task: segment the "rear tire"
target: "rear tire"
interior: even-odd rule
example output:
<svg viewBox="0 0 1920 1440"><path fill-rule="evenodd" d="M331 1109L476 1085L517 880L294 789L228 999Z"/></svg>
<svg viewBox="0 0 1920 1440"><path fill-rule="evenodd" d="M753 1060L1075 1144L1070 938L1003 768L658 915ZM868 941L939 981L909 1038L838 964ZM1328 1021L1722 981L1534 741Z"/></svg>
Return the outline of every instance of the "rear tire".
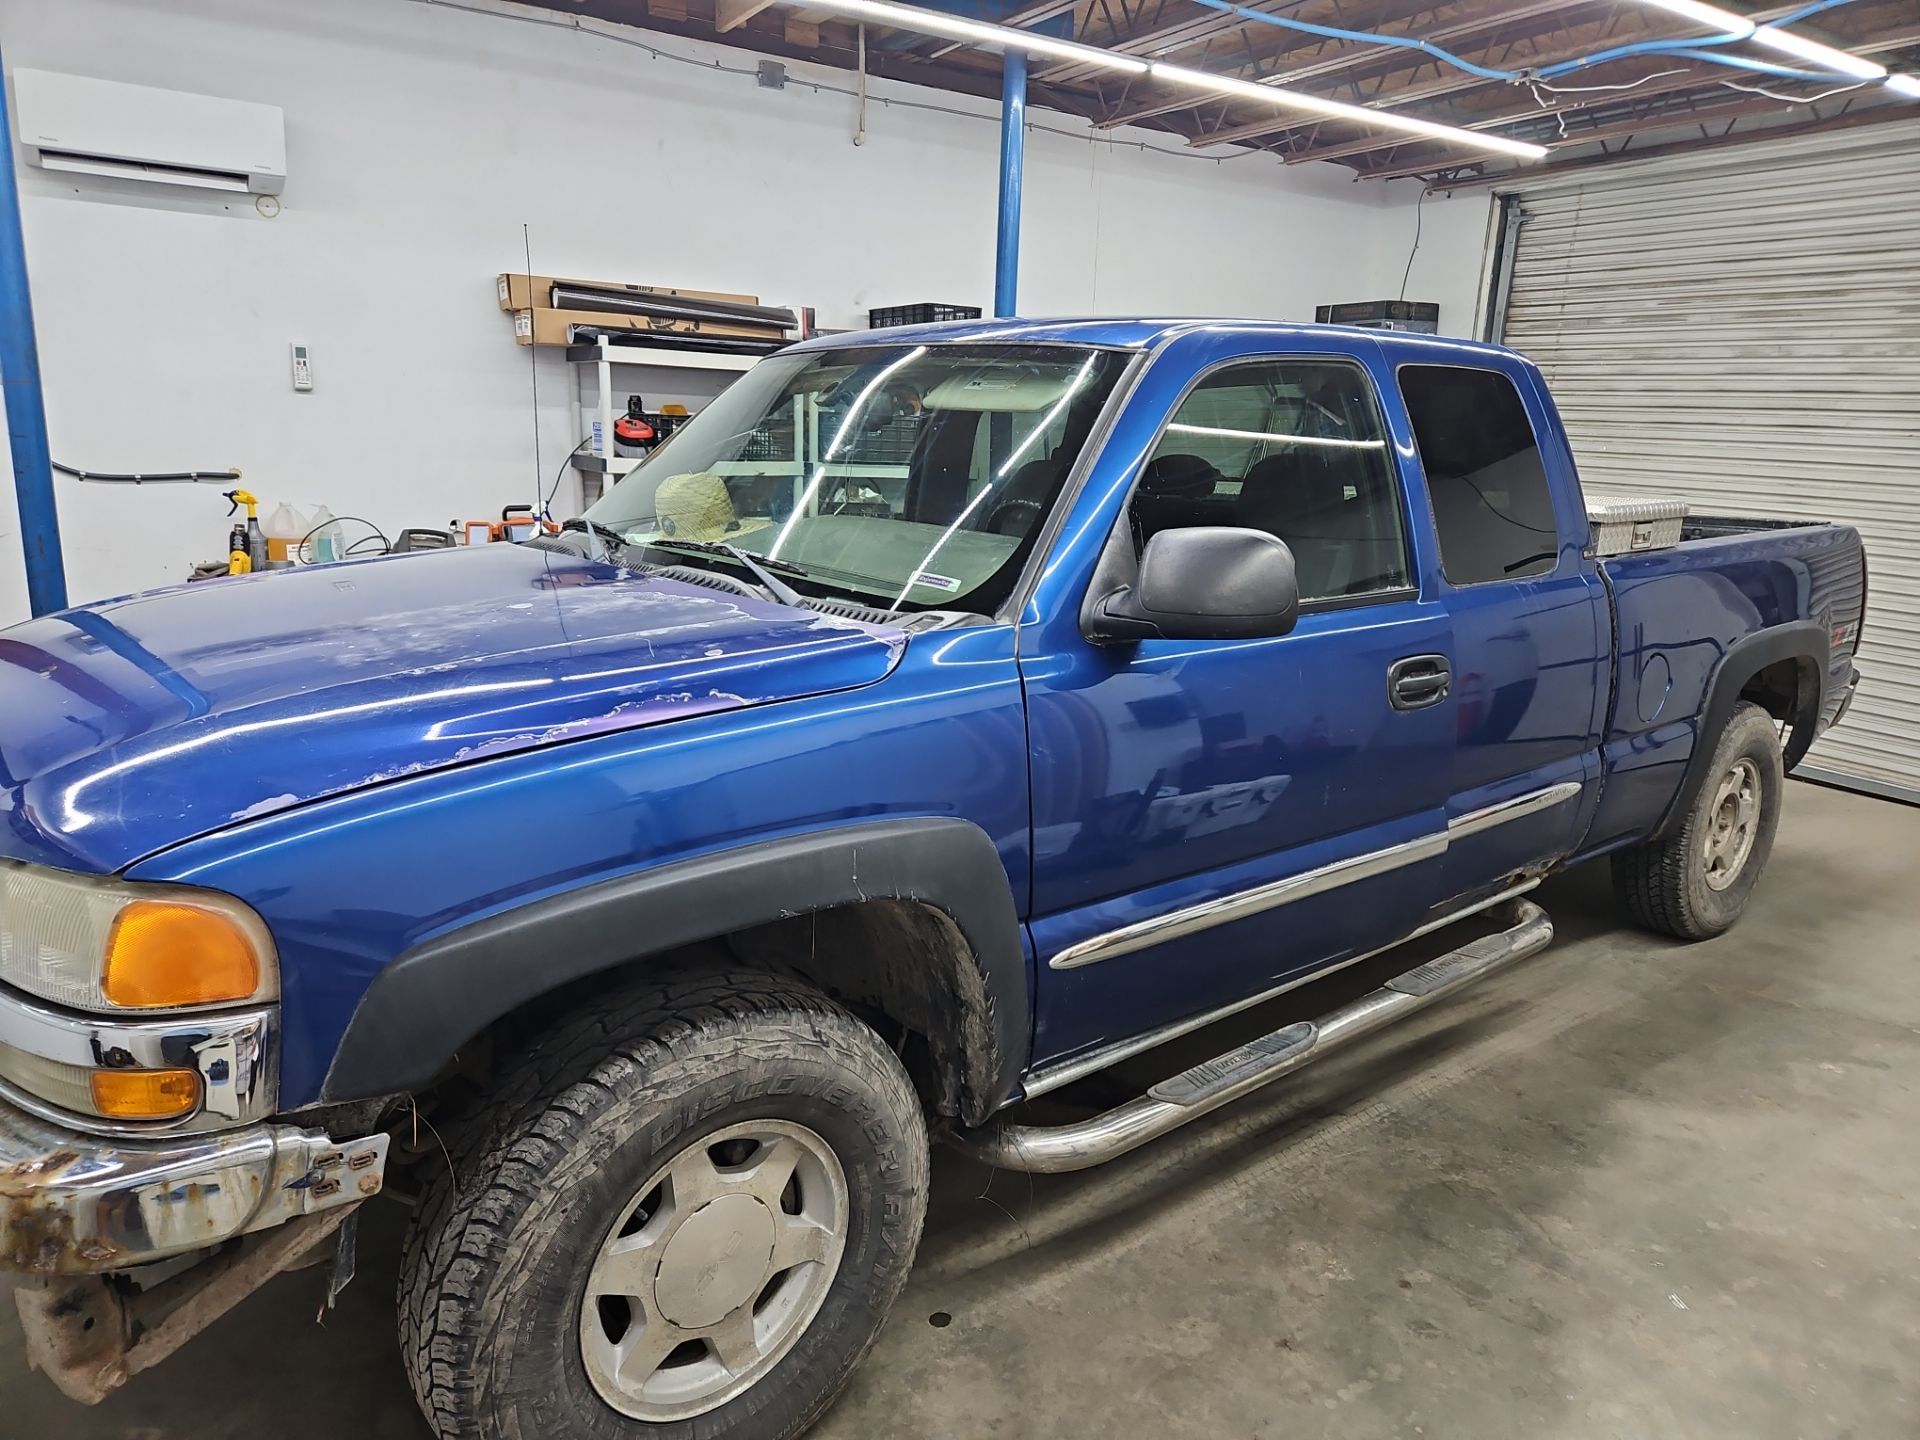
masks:
<svg viewBox="0 0 1920 1440"><path fill-rule="evenodd" d="M1688 812L1665 836L1611 857L1616 894L1635 924L1689 942L1709 939L1726 932L1741 917L1770 855L1783 798L1785 773L1775 720L1757 704L1742 702L1735 706L1720 736L1705 781Z"/></svg>
<svg viewBox="0 0 1920 1440"><path fill-rule="evenodd" d="M450 1144L450 1164L424 1189L407 1241L399 1287L402 1353L420 1405L439 1440L788 1440L809 1428L835 1398L871 1344L910 1269L927 1201L928 1144L919 1101L896 1056L872 1030L812 988L752 971L675 977L609 997L543 1035Z"/></svg>

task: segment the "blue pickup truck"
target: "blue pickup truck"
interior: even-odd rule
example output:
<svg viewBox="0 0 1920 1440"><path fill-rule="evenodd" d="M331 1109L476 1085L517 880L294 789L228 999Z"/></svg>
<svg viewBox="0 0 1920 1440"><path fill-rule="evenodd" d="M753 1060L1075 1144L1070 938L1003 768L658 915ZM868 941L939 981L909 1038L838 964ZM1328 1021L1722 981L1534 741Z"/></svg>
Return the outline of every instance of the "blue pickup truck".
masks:
<svg viewBox="0 0 1920 1440"><path fill-rule="evenodd" d="M398 1304L404 1365L441 1440L774 1440L810 1426L869 1347L915 1256L933 1137L1006 1168L1067 1171L1114 1157L1547 945L1552 925L1528 893L1551 871L1606 855L1629 917L1682 940L1715 937L1738 920L1770 852L1788 772L1851 699L1867 578L1859 536L1845 525L1690 516L1658 503L1591 514L1541 374L1510 351L1437 339L1275 323L1009 320L828 337L763 360L563 533L535 541L312 567L166 590L51 615L0 632L0 1267L12 1271L30 1358L72 1396L93 1401L159 1360L273 1274L329 1256L350 1275L358 1206L385 1190L413 1203ZM1230 1049L1089 1120L1038 1125L1022 1102L1412 938L1454 925L1461 940L1345 1006Z"/></svg>

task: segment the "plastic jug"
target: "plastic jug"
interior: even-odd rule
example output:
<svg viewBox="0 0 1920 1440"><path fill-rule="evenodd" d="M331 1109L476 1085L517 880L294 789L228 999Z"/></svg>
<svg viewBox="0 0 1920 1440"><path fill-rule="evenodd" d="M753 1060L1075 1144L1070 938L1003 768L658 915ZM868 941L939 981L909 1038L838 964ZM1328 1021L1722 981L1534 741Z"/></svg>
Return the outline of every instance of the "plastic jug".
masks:
<svg viewBox="0 0 1920 1440"><path fill-rule="evenodd" d="M343 528L327 506L323 504L312 513L309 522L310 539L307 547L308 557L312 563L327 563L345 558Z"/></svg>
<svg viewBox="0 0 1920 1440"><path fill-rule="evenodd" d="M269 565L291 563L295 558L294 554L311 528L287 502L282 501L268 518L263 527L267 540Z"/></svg>

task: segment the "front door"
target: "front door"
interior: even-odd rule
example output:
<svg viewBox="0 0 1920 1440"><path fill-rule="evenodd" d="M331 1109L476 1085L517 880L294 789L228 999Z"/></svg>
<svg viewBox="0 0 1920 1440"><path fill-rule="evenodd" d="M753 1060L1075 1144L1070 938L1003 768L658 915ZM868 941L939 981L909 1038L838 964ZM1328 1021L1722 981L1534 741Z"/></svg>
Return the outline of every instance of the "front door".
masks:
<svg viewBox="0 0 1920 1440"><path fill-rule="evenodd" d="M1401 683L1451 647L1445 608L1422 597L1403 488L1377 394L1379 348L1364 337L1329 337L1313 356L1265 354L1253 335L1213 332L1177 339L1157 358L1087 481L1079 541L1068 535L1021 630L1021 664L1029 705L1035 839L1032 927L1040 961L1035 1060L1045 1063L1239 1000L1388 943L1416 927L1440 894L1454 702L1447 684ZM1112 544L1140 550L1156 531L1189 525L1247 525L1277 534L1294 551L1304 605L1290 635L1250 641L1148 640L1125 646L1093 646L1078 620L1097 552Z"/></svg>

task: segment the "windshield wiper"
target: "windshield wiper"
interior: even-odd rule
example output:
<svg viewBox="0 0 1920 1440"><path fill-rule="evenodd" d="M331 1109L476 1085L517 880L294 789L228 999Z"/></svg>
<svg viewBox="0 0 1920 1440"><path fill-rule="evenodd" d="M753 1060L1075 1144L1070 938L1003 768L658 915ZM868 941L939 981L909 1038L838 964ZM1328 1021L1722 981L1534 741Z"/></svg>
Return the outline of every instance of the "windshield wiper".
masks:
<svg viewBox="0 0 1920 1440"><path fill-rule="evenodd" d="M562 523L561 530L588 534L601 540L608 548L609 557L628 547L629 543L623 536L609 527L585 517L572 517Z"/></svg>
<svg viewBox="0 0 1920 1440"><path fill-rule="evenodd" d="M677 547L703 554L720 554L733 559L754 576L773 599L780 603L800 608L806 607L806 598L774 574L775 568L802 578L809 572L793 562L758 557L727 542L669 538L645 541L647 548Z"/></svg>

